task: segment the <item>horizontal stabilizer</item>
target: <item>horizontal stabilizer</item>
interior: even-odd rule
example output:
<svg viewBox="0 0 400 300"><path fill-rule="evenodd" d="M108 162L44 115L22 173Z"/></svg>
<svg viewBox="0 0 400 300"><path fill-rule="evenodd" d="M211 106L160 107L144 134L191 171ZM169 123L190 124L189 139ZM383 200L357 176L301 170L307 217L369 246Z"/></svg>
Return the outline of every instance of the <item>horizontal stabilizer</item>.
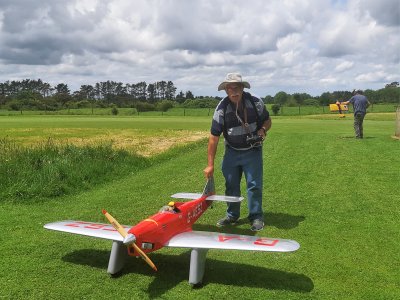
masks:
<svg viewBox="0 0 400 300"><path fill-rule="evenodd" d="M230 196L220 195L211 195L206 198L206 200L218 201L229 202L240 202L245 198L241 197ZM198 199L202 197L203 195L199 193L177 193L171 196L172 198L187 199Z"/></svg>
<svg viewBox="0 0 400 300"><path fill-rule="evenodd" d="M208 197L207 196L206 200L220 201L227 202L240 202L245 198L243 197L230 196L222 195L212 195Z"/></svg>

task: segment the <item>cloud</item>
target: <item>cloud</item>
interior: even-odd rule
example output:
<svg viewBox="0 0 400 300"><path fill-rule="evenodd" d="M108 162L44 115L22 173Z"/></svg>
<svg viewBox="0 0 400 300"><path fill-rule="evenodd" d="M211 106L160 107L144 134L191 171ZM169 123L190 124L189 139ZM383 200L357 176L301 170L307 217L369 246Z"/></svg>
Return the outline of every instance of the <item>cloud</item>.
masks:
<svg viewBox="0 0 400 300"><path fill-rule="evenodd" d="M128 83L143 81L150 83L160 80L172 80L179 90L190 90L196 95L223 95L215 89L227 72L238 71L252 83L252 91L260 95L274 94L282 89L288 92L302 91L317 95L328 90L346 89L351 90L355 83L366 85L359 88L381 89L389 80L398 80L400 55L399 18L398 0L375 1L371 0L325 1L314 0L288 1L273 0L268 2L253 0L249 3L237 0L228 1L218 0L140 0L133 2L126 0L99 1L95 0L65 1L43 0L39 2L32 0L3 0L0 4L0 82L13 79L38 78L50 82L66 82L72 89L79 89L80 85L110 80Z"/></svg>
<svg viewBox="0 0 400 300"><path fill-rule="evenodd" d="M370 16L380 24L384 26L397 27L400 25L400 4L398 1L386 0L375 1L373 0L365 0L360 2L360 10L364 13Z"/></svg>
<svg viewBox="0 0 400 300"><path fill-rule="evenodd" d="M339 64L335 67L335 71L342 72L350 69L354 66L354 62L346 61L343 62Z"/></svg>

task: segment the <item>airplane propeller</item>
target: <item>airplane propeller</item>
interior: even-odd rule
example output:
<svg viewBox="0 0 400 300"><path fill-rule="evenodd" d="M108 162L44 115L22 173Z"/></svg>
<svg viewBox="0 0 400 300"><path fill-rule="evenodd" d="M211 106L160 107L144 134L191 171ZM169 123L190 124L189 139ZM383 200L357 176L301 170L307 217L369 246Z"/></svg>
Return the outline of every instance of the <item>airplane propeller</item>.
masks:
<svg viewBox="0 0 400 300"><path fill-rule="evenodd" d="M146 262L153 270L157 271L157 269L153 262L150 259L135 243L136 238L132 234L128 234L124 227L121 226L116 219L111 216L107 211L103 209L102 212L111 224L121 235L124 239L124 244L128 245L132 245L137 252L138 252L142 259L146 261Z"/></svg>

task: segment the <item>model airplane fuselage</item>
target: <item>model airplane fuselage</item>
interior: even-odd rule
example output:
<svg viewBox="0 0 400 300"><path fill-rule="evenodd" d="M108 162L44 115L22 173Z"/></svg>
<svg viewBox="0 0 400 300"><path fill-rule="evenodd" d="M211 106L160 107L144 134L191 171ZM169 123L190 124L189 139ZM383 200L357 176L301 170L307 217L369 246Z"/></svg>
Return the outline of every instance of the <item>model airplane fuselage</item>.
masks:
<svg viewBox="0 0 400 300"><path fill-rule="evenodd" d="M167 210L159 212L151 216L129 229L128 233L133 234L136 238L136 242L142 249L145 253L153 252L165 246L171 238L178 234L192 230L192 226L197 220L207 209L211 205L212 201L206 200L207 196L206 194L198 199L187 202L174 202L175 210ZM132 248L129 248L129 254L138 256L137 252L131 252Z"/></svg>

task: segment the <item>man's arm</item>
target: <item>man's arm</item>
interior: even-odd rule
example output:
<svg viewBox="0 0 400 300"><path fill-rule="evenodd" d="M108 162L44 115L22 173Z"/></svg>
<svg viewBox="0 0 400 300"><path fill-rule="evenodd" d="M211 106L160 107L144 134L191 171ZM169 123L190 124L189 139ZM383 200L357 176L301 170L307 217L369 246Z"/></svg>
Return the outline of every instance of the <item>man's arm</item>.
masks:
<svg viewBox="0 0 400 300"><path fill-rule="evenodd" d="M262 127L258 131L257 133L258 135L263 137L264 138L266 137L267 131L271 128L272 124L271 118L269 118L263 122Z"/></svg>
<svg viewBox="0 0 400 300"><path fill-rule="evenodd" d="M351 101L347 101L341 102L337 101L336 104L348 105L350 102Z"/></svg>
<svg viewBox="0 0 400 300"><path fill-rule="evenodd" d="M211 134L210 135L208 145L208 149L207 153L208 153L207 157L208 161L207 167L203 171L207 179L213 176L214 168L214 162L218 144L219 140L219 136L215 136Z"/></svg>

